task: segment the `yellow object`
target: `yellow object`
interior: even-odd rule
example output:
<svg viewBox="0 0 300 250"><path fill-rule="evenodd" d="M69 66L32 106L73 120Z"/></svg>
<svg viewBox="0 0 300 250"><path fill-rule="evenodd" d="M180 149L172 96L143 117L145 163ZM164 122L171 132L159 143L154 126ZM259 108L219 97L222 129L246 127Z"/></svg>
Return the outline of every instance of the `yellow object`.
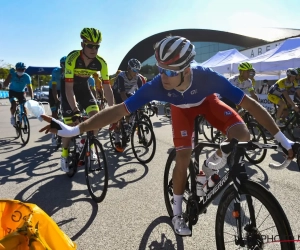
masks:
<svg viewBox="0 0 300 250"><path fill-rule="evenodd" d="M0 233L0 250L4 249L7 250L55 250L57 249L72 250L77 248L77 246L57 225L45 212L36 205L31 203L24 203L17 200L0 200L0 214L1 218Z"/></svg>

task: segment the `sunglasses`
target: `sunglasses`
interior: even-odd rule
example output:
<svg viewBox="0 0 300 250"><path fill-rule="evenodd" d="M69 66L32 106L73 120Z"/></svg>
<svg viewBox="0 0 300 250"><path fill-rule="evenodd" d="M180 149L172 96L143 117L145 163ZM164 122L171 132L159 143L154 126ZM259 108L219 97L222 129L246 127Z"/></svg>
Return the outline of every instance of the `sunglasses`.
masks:
<svg viewBox="0 0 300 250"><path fill-rule="evenodd" d="M16 71L18 71L22 72L26 70L27 69L17 68Z"/></svg>
<svg viewBox="0 0 300 250"><path fill-rule="evenodd" d="M97 49L95 50L99 49L100 45L91 44L87 43L84 43L87 48L92 49Z"/></svg>
<svg viewBox="0 0 300 250"><path fill-rule="evenodd" d="M130 68L132 72L133 71L135 73L139 73L139 70L134 68Z"/></svg>
<svg viewBox="0 0 300 250"><path fill-rule="evenodd" d="M162 74L164 74L169 77L174 77L178 75L179 73L184 71L184 69L177 71L173 70L165 69L157 65L159 73Z"/></svg>

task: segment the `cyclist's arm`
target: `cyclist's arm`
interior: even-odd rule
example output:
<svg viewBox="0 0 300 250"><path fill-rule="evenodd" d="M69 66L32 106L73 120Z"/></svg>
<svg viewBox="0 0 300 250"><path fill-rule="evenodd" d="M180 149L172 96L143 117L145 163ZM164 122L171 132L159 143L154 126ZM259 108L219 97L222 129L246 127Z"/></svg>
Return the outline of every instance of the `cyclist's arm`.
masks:
<svg viewBox="0 0 300 250"><path fill-rule="evenodd" d="M34 95L33 94L32 84L31 83L27 85L29 94L31 98L32 100Z"/></svg>
<svg viewBox="0 0 300 250"><path fill-rule="evenodd" d="M60 100L58 100L57 85L55 81L55 85L54 82L52 82L52 94L56 103Z"/></svg>
<svg viewBox="0 0 300 250"><path fill-rule="evenodd" d="M255 93L254 89L253 88L250 92L249 90L250 95L254 100L258 101L258 98L256 94Z"/></svg>
<svg viewBox="0 0 300 250"><path fill-rule="evenodd" d="M10 73L5 80L3 84L4 87L7 87L11 81L12 76Z"/></svg>
<svg viewBox="0 0 300 250"><path fill-rule="evenodd" d="M294 109L296 105L295 104L292 100L288 94L288 92L289 91L285 90L283 91L282 92L282 93L285 98L285 99L288 103L289 104L290 104Z"/></svg>
<svg viewBox="0 0 300 250"><path fill-rule="evenodd" d="M100 72L101 72L103 88L106 99L109 106L113 106L114 102L114 100L113 93L111 88L109 79L108 70L107 64L103 58L99 58L102 60L100 60L102 67Z"/></svg>
<svg viewBox="0 0 300 250"><path fill-rule="evenodd" d="M75 62L73 57L73 53L70 53L67 58L66 60L65 67L65 92L67 101L73 111L79 111L79 110L76 104L76 100L73 89L74 81L73 82L74 74Z"/></svg>

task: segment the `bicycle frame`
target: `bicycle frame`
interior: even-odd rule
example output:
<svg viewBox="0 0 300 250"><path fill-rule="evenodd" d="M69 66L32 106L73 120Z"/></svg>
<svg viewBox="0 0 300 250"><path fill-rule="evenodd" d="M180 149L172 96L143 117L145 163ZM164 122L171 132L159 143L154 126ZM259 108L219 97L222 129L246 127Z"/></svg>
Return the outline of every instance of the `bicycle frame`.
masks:
<svg viewBox="0 0 300 250"><path fill-rule="evenodd" d="M234 204L234 210L238 211L237 222L238 234L239 236L238 241L242 239L240 204L241 197L240 196L239 190L243 181L248 179L245 167L244 158L245 150L242 148L236 148L235 151L231 152L230 161L228 165L230 169L210 191L202 198L196 195L196 173L199 173L199 160L201 151L205 147L215 148L216 149L221 146L218 144L202 142L198 142L199 119L203 119L203 116L198 116L195 120L195 130L194 145L196 145L194 149L195 159L192 169L190 166L191 184L191 193L189 197L188 203L189 219L189 227L192 232L192 226L196 224L198 220L198 216L203 213L205 213L207 208L211 203L221 192L221 191L226 189L228 185L232 182L235 187L236 192L236 196ZM253 219L252 224L256 226L254 211L252 204L252 198L247 196L247 201L249 205L249 210ZM193 203L197 200L197 204Z"/></svg>

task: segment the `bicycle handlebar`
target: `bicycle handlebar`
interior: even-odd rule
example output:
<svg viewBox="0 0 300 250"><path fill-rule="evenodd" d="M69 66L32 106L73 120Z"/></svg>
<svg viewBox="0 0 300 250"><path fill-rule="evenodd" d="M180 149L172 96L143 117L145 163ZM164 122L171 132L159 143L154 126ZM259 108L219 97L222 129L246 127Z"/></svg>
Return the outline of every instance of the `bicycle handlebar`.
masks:
<svg viewBox="0 0 300 250"><path fill-rule="evenodd" d="M218 163L214 163L210 162L208 163L208 167L212 169L219 169L225 166L227 162L227 158L230 153L236 150L234 149L238 147L240 148L244 148L247 152L247 150L262 149L272 149L277 150L284 153L286 156L289 152L279 144L280 145L268 144L264 144L256 142L248 141L250 142L238 142L238 140L234 139L233 139L229 142L225 142L221 143L220 148L221 146L222 156L221 161ZM271 163L270 162L269 167L273 169L280 170L285 168L290 164L291 160L287 158L284 162L280 164ZM300 143L296 142L292 145L293 152L294 152L295 156L300 148Z"/></svg>

